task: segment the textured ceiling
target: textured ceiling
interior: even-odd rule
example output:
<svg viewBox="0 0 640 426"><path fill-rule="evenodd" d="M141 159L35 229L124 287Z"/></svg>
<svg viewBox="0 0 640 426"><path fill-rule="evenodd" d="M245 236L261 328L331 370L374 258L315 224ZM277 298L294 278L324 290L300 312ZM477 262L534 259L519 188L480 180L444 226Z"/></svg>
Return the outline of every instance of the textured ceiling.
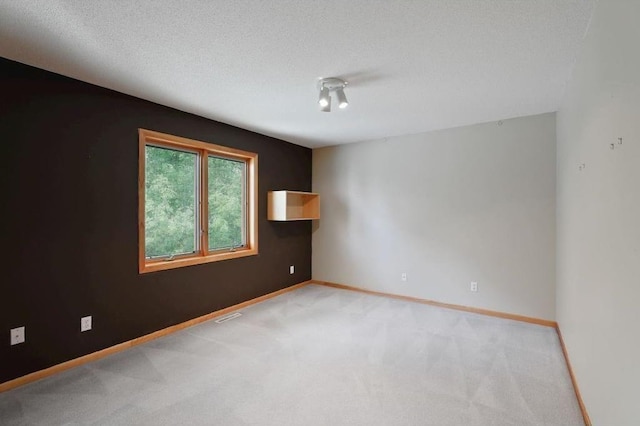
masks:
<svg viewBox="0 0 640 426"><path fill-rule="evenodd" d="M105 1L73 0L0 0L0 56L22 62L145 99L309 147L315 147L375 139L546 112L557 110L590 18L594 0L424 0L420 1L336 0L228 0L119 0ZM350 103L349 108L326 113L318 111L316 83L319 77L338 76L350 82L346 92Z"/></svg>

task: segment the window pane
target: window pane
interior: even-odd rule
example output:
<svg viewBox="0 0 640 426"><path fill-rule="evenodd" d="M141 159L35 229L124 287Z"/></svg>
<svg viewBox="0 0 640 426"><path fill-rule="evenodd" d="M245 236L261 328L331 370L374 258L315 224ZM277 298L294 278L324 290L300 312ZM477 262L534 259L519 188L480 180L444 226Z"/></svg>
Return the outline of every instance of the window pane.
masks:
<svg viewBox="0 0 640 426"><path fill-rule="evenodd" d="M244 211L245 201L245 162L209 156L208 161L208 202L209 250L217 250L245 245L245 228Z"/></svg>
<svg viewBox="0 0 640 426"><path fill-rule="evenodd" d="M197 186L196 175L198 154L194 153L146 145L145 165L145 254L147 258L177 255L195 252L198 248L197 240Z"/></svg>

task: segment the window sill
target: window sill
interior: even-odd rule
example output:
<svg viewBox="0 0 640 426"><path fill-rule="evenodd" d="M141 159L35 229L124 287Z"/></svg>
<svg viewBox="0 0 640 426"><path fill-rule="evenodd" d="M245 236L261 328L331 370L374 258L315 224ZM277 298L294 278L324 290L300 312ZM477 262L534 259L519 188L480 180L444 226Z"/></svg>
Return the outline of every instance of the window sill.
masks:
<svg viewBox="0 0 640 426"><path fill-rule="evenodd" d="M190 266L227 260L237 258L257 255L258 251L256 247L251 249L238 249L238 250L212 254L204 256L177 258L169 261L157 261L141 263L139 269L140 274L153 272Z"/></svg>

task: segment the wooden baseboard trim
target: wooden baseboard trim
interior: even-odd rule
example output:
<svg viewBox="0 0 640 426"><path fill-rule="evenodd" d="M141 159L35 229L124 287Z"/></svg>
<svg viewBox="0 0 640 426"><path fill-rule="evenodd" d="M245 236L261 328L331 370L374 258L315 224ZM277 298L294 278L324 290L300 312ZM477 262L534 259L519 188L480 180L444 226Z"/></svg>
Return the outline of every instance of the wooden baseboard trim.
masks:
<svg viewBox="0 0 640 426"><path fill-rule="evenodd" d="M559 326L556 326L557 333L563 353L573 386L576 397L584 420L585 426L592 426L592 424L584 403L581 396L575 376L573 372L569 357L562 335L561 331Z"/></svg>
<svg viewBox="0 0 640 426"><path fill-rule="evenodd" d="M41 379L61 372L105 357L130 348L150 341L198 324L227 314L234 311L245 308L280 295L301 288L313 282L309 280L235 305L189 320L125 342L52 366L0 384L0 393Z"/></svg>
<svg viewBox="0 0 640 426"><path fill-rule="evenodd" d="M394 294L369 290L342 284L316 280L312 280L311 283L318 284L341 289L360 292L374 295L387 297L424 304L462 311L496 317L524 322L550 327L557 328L557 323L553 321L530 317L490 310L465 306L434 301L432 300Z"/></svg>

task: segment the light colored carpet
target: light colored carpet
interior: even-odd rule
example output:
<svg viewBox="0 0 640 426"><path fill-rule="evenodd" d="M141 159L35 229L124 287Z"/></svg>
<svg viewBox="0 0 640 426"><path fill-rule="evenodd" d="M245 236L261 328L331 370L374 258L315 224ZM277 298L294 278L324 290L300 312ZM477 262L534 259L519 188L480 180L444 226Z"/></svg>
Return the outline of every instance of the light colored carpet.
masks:
<svg viewBox="0 0 640 426"><path fill-rule="evenodd" d="M582 420L555 329L316 285L310 285L242 310L242 317L220 324L211 321L11 391L0 394L0 424L7 425L440 425L480 426L485 425L583 425Z"/></svg>

